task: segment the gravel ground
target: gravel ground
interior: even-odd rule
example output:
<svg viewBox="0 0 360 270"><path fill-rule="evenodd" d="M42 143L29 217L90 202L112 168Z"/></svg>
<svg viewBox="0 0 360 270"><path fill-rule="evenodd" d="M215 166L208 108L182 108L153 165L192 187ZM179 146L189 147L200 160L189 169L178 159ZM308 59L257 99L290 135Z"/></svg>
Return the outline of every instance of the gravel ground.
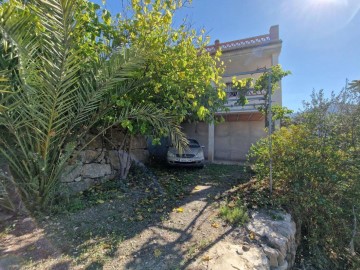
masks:
<svg viewBox="0 0 360 270"><path fill-rule="evenodd" d="M79 210L34 218L30 217L17 217L2 222L0 229L0 269L153 269L196 269L190 264L201 257L205 268L212 261L206 256L206 251L221 241L233 242L246 241L246 236L242 228L229 226L218 217L219 206L222 202L222 195L228 191L235 185L248 181L249 177L239 165L208 165L202 170L176 169L156 169L155 173L166 191L166 195L159 195L133 181L129 181L127 191L113 189L104 191L100 189L93 191L93 198L99 198L91 204L78 200Z"/></svg>

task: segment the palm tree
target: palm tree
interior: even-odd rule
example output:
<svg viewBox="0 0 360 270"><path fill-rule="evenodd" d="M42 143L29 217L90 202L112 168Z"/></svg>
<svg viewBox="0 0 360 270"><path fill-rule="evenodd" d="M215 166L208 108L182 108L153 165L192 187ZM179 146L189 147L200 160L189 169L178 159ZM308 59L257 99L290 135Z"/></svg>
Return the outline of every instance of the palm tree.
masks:
<svg viewBox="0 0 360 270"><path fill-rule="evenodd" d="M14 67L3 68L0 74L3 88L11 86L11 93L1 100L0 129L5 130L7 135L0 138L0 151L8 162L22 196L29 206L46 207L58 190L60 175L70 158L77 150L77 142L85 137L86 133L110 110L109 93L116 91L117 95L125 95L128 91L136 89L135 74L143 68L145 56L140 52L135 52L128 48L118 50L85 70L81 69L82 55L74 38L78 29L75 15L78 11L77 0L31 0L23 4L12 1L2 4L0 8L0 28L2 41L11 47L11 56L7 55L9 59L2 58L3 63L16 60ZM132 118L149 121L156 129L167 130L177 145L184 145L185 139L172 117L167 115L155 107L146 104L123 109L112 122L105 122L100 133L126 119Z"/></svg>

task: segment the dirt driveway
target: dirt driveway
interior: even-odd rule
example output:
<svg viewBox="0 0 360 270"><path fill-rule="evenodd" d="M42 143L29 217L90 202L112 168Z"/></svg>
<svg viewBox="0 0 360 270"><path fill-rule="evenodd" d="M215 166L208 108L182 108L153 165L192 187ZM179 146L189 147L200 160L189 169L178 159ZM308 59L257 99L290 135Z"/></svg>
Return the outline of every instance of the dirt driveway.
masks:
<svg viewBox="0 0 360 270"><path fill-rule="evenodd" d="M160 269L206 269L212 259L206 252L219 242L236 243L247 241L247 237L242 228L229 226L218 217L219 205L222 201L222 195L236 185L249 180L249 174L245 172L244 167L233 165L208 165L203 169L177 169L153 168L153 174L157 176L166 193L160 194L148 188L147 176L135 171L127 183L108 184L94 188L64 202L58 202L57 208L52 208L52 214L33 217L21 217L3 222L1 226L0 243L0 269ZM201 262L194 266L193 261Z"/></svg>

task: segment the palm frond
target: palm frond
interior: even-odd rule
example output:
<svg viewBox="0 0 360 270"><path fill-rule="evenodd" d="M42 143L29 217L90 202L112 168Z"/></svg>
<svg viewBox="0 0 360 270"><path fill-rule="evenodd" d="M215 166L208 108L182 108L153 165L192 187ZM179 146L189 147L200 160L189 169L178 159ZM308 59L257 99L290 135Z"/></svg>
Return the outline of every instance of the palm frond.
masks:
<svg viewBox="0 0 360 270"><path fill-rule="evenodd" d="M78 28L74 19L77 7L77 1L67 0L32 0L25 6L15 1L8 5L4 4L0 11L4 19L0 23L1 39L12 45L12 59L18 59L13 69L11 83L16 89L5 103L9 105L0 116L0 126L7 131L8 135L0 139L0 150L9 162L13 171L16 175L17 182L30 197L36 198L36 204L44 204L58 184L60 174L75 149L76 141L104 115L110 105L107 96L113 90L124 94L131 89L130 85L136 83L133 78L143 64L142 57L133 54L128 48L114 54L105 59L93 69L85 71L81 70L81 61L82 53L74 39L75 34ZM41 31L34 31L35 22L40 25ZM8 62L4 59L0 59L0 65L6 66ZM4 84L7 80L8 74L4 74Z"/></svg>
<svg viewBox="0 0 360 270"><path fill-rule="evenodd" d="M116 119L114 124L119 124L124 120L128 119L136 121L140 121L149 123L157 134L153 135L162 136L169 136L171 140L173 145L177 148L181 150L187 146L188 142L186 138L184 133L181 131L181 127L178 125L175 117L168 114L161 109L160 109L153 104L140 104L130 108L125 108L119 111L115 118Z"/></svg>

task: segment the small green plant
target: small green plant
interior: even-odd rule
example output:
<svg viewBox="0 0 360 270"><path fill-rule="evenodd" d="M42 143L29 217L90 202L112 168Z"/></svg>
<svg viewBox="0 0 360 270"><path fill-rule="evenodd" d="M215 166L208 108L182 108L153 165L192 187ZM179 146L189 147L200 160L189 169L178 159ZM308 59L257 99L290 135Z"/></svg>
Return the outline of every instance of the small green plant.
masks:
<svg viewBox="0 0 360 270"><path fill-rule="evenodd" d="M230 202L225 204L226 205L221 206L220 211L220 217L222 218L227 222L234 224L240 225L246 223L249 219L246 207L245 207L240 199L236 199L236 200Z"/></svg>
<svg viewBox="0 0 360 270"><path fill-rule="evenodd" d="M191 245L188 250L187 255L189 259L193 259L198 256L201 251L205 249L205 248L211 244L211 242L210 241L206 239L203 239Z"/></svg>

